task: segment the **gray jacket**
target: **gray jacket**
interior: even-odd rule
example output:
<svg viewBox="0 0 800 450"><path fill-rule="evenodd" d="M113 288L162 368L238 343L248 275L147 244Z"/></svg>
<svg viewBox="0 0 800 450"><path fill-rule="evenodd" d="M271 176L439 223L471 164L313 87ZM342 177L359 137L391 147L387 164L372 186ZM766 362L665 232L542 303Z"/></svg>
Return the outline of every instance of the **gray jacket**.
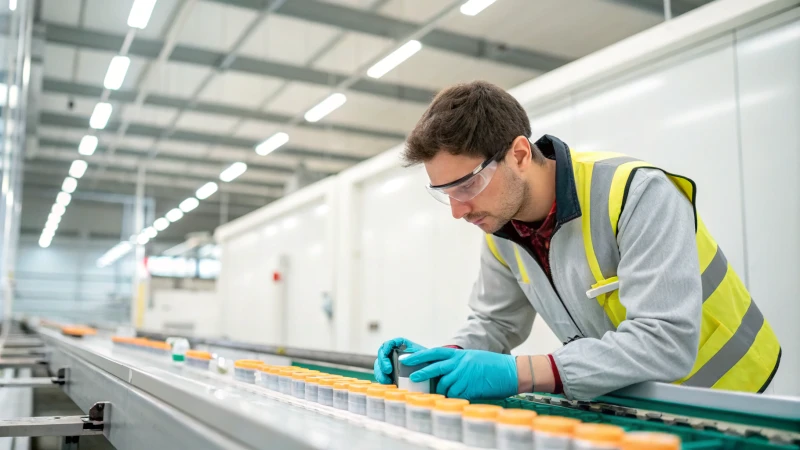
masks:
<svg viewBox="0 0 800 450"><path fill-rule="evenodd" d="M540 144L546 156L556 159L557 226L550 243L550 263L555 290L534 257L521 246L511 241L516 233L510 224L492 237L498 252L509 267L498 261L484 240L479 276L469 301L472 314L452 342L464 348L507 353L527 339L537 312L565 345L553 353L566 396L575 399L589 399L641 381L673 381L688 375L696 358L701 324L702 289L696 244L693 207L661 171L649 169L636 171L618 225L620 300L627 311L626 319L616 329L596 299L585 295L595 282L586 259L581 229L580 208L574 194L576 188L567 149Z"/></svg>

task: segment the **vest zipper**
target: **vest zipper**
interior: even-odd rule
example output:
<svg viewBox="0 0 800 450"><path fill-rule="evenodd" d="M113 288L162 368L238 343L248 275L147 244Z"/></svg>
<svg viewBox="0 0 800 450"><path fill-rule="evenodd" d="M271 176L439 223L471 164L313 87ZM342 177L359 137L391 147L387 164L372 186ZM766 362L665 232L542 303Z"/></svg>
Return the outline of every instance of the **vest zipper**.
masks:
<svg viewBox="0 0 800 450"><path fill-rule="evenodd" d="M532 258L537 264L545 275L549 282L553 290L573 324L579 332L582 338L586 336L585 335L574 319L559 293L554 283L553 276L553 268L552 261L550 257L550 248L548 248L548 260L551 270L551 275L548 277L543 267L534 254L522 243L518 243ZM560 224L557 223L552 235L551 234L550 242L552 243L553 239L560 228Z"/></svg>

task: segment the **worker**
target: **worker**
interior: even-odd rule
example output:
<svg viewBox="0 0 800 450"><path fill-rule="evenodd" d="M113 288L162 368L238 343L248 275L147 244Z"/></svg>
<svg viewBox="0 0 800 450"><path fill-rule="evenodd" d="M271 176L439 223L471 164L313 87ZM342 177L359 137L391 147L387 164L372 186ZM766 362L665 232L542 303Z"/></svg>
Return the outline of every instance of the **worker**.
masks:
<svg viewBox="0 0 800 450"><path fill-rule="evenodd" d="M563 393L567 398L585 400L640 382L661 381L688 386L763 393L779 367L781 349L775 334L696 211L696 187L693 181L629 156L607 152L576 152L555 136L545 135L531 142L531 127L524 109L508 92L483 81L448 87L435 97L408 137L403 157L410 164L423 163L430 181L427 189L435 199L449 205L454 218L472 223L484 232L479 273L469 300L470 317L448 346L427 349L403 337L387 341L380 347L374 370L377 381L388 383L392 368L389 354L403 344L412 355L400 362L410 366L429 364L410 375L412 383L438 378L437 393L468 399L499 398L526 392ZM511 356L509 352L527 339L537 312L564 345L551 354ZM676 137L675 146L693 145Z"/></svg>

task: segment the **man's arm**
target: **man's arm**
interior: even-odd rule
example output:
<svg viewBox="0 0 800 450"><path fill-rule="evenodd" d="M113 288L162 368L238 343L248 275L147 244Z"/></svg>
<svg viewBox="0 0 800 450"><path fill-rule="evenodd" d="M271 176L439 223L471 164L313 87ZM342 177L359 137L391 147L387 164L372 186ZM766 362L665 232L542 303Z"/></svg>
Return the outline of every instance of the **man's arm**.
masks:
<svg viewBox="0 0 800 450"><path fill-rule="evenodd" d="M523 342L530 333L535 316L535 312L530 302L522 291L514 275L509 268L499 261L493 254L484 238L482 247L480 271L469 300L469 306L472 312L468 318L467 322L450 342L465 349L477 349L503 353L508 353Z"/></svg>
<svg viewBox="0 0 800 450"><path fill-rule="evenodd" d="M638 382L647 381L671 382L684 376L690 371L696 358L701 323L702 291L695 237L694 212L690 203L661 172L654 170L641 170L636 173L619 225L618 241L620 252L620 261L617 274L620 281L620 300L627 311L626 318L615 332L608 332L600 339L587 338L574 341L554 352L553 356L566 394L569 398L589 399Z"/></svg>

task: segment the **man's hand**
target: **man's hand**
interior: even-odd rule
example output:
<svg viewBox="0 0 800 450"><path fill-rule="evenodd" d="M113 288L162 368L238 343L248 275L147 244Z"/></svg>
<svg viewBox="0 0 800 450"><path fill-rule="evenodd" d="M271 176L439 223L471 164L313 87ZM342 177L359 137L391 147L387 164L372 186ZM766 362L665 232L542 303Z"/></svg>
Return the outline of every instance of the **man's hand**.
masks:
<svg viewBox="0 0 800 450"><path fill-rule="evenodd" d="M449 348L435 348L421 351L404 359L401 364L411 366L432 362L432 364L411 374L410 378L411 382L420 382L441 376L437 388L437 393L451 397L468 399L505 398L518 393L518 380L516 362L514 356L477 350L464 350Z"/></svg>
<svg viewBox="0 0 800 450"><path fill-rule="evenodd" d="M393 349L398 348L404 344L406 347L405 352L416 352L427 349L426 348L404 338L397 338L384 342L379 349L377 357L374 364L374 376L379 383L386 384L390 384L391 380L389 376L392 372L392 364L389 357Z"/></svg>

